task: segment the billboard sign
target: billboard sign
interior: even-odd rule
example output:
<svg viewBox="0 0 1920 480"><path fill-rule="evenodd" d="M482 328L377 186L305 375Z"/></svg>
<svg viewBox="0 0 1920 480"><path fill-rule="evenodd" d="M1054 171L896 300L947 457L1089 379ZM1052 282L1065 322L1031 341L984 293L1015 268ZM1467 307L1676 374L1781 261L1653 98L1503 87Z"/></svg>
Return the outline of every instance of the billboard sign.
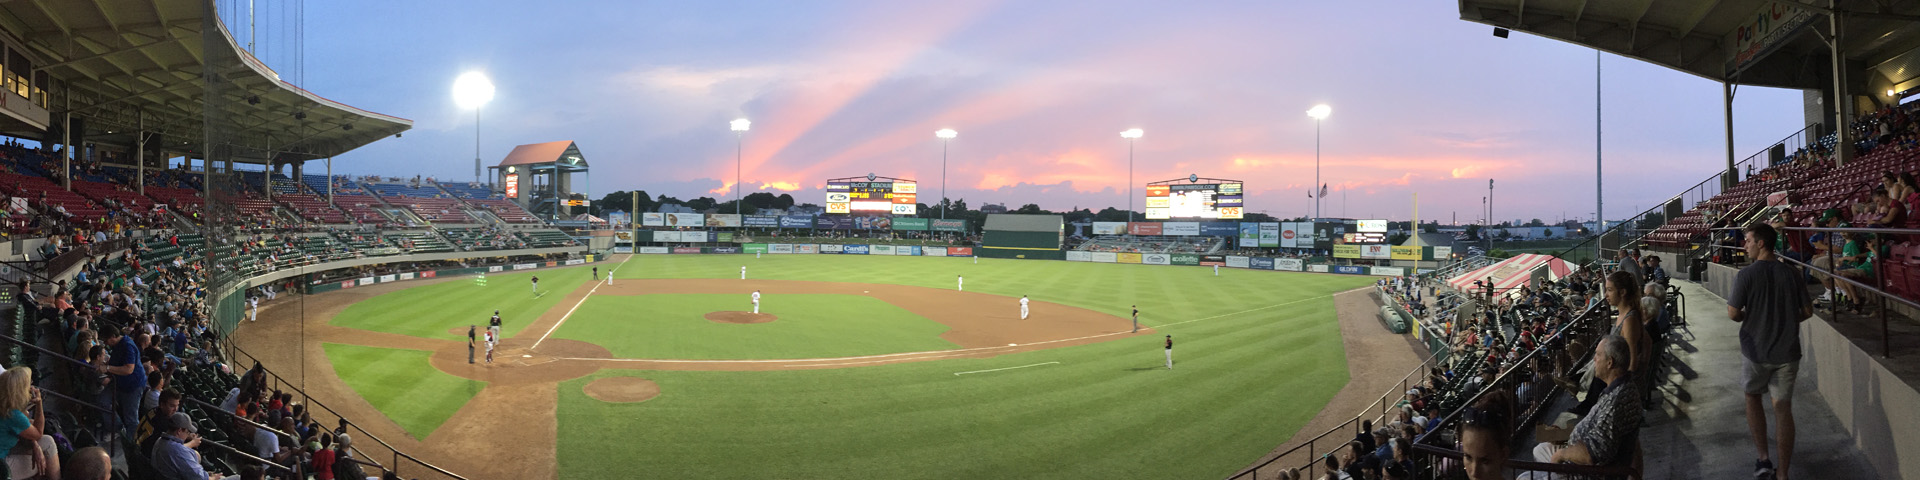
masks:
<svg viewBox="0 0 1920 480"><path fill-rule="evenodd" d="M865 255L870 253L871 249L869 245L845 245L841 251L845 254L852 254Z"/></svg>
<svg viewBox="0 0 1920 480"><path fill-rule="evenodd" d="M745 253L760 254L767 253L768 249L767 244L761 243L748 243L742 245L742 251Z"/></svg>
<svg viewBox="0 0 1920 480"><path fill-rule="evenodd" d="M673 227L685 227L704 226L704 216L701 214L687 213L667 213L666 216L666 226Z"/></svg>
<svg viewBox="0 0 1920 480"><path fill-rule="evenodd" d="M949 247L947 250L948 256L974 256L973 247Z"/></svg>
<svg viewBox="0 0 1920 480"><path fill-rule="evenodd" d="M1171 265L1171 255L1159 253L1140 254L1141 263L1151 265Z"/></svg>
<svg viewBox="0 0 1920 480"><path fill-rule="evenodd" d="M836 244L821 244L819 248L818 252L822 254L841 254L844 250L844 245Z"/></svg>
<svg viewBox="0 0 1920 480"><path fill-rule="evenodd" d="M1391 259L1391 247L1383 244L1368 244L1358 246L1361 250L1361 258L1370 259Z"/></svg>
<svg viewBox="0 0 1920 480"><path fill-rule="evenodd" d="M1202 260L1201 255L1189 254L1171 254L1171 265L1200 265Z"/></svg>
<svg viewBox="0 0 1920 480"><path fill-rule="evenodd" d="M1275 259L1264 257L1252 257L1249 262L1249 268L1260 270L1271 270L1275 269Z"/></svg>
<svg viewBox="0 0 1920 480"><path fill-rule="evenodd" d="M1332 246L1333 258L1339 258L1356 259L1361 258L1361 250L1359 245L1350 245L1343 244Z"/></svg>
<svg viewBox="0 0 1920 480"><path fill-rule="evenodd" d="M656 231L652 233L652 241L661 243L674 242L681 242L681 232L675 231Z"/></svg>
<svg viewBox="0 0 1920 480"><path fill-rule="evenodd" d="M1362 233L1385 233L1388 229L1388 224L1387 220L1355 220L1356 231Z"/></svg>
<svg viewBox="0 0 1920 480"><path fill-rule="evenodd" d="M1424 248L1417 246L1394 246L1390 248L1392 260L1422 260Z"/></svg>
<svg viewBox="0 0 1920 480"><path fill-rule="evenodd" d="M821 216L816 218L817 224L817 228L821 229L842 230L852 229L853 225L853 219L843 216Z"/></svg>
<svg viewBox="0 0 1920 480"><path fill-rule="evenodd" d="M1260 235L1261 223L1241 223L1239 227L1239 234L1238 245L1241 247L1260 247Z"/></svg>
<svg viewBox="0 0 1920 480"><path fill-rule="evenodd" d="M779 217L767 215L748 215L743 217L742 222L742 226L760 228L771 228L779 226Z"/></svg>
<svg viewBox="0 0 1920 480"><path fill-rule="evenodd" d="M770 244L768 247L768 254L792 254L796 252L793 244Z"/></svg>
<svg viewBox="0 0 1920 480"><path fill-rule="evenodd" d="M795 253L802 254L813 254L818 253L818 249L819 245L813 244L800 244L795 246Z"/></svg>
<svg viewBox="0 0 1920 480"><path fill-rule="evenodd" d="M1242 219L1244 204L1244 185L1237 183L1199 183L1147 185L1146 190L1146 219L1191 218L1224 219ZM1190 182L1197 180L1197 176L1189 176Z"/></svg>
<svg viewBox="0 0 1920 480"><path fill-rule="evenodd" d="M738 214L715 214L707 217L705 226L712 227L738 227L742 226L742 216Z"/></svg>
<svg viewBox="0 0 1920 480"><path fill-rule="evenodd" d="M1166 222L1162 224L1163 228L1163 235L1178 236L1196 236L1200 234L1199 222Z"/></svg>
<svg viewBox="0 0 1920 480"><path fill-rule="evenodd" d="M1097 235L1121 235L1125 234L1127 222L1093 222L1092 229L1092 234Z"/></svg>
<svg viewBox="0 0 1920 480"><path fill-rule="evenodd" d="M859 216L853 218L854 225L853 228L857 230L891 230L892 218L888 217L874 216Z"/></svg>
<svg viewBox="0 0 1920 480"><path fill-rule="evenodd" d="M519 180L520 176L516 173L506 175L504 182L505 188L505 196L510 199L517 198L519 197Z"/></svg>
<svg viewBox="0 0 1920 480"><path fill-rule="evenodd" d="M966 220L956 219L947 220L935 219L929 223L931 231L962 232L966 230Z"/></svg>
<svg viewBox="0 0 1920 480"><path fill-rule="evenodd" d="M1091 252L1076 250L1068 251L1067 250L1065 259L1068 261L1087 262L1091 262Z"/></svg>
<svg viewBox="0 0 1920 480"><path fill-rule="evenodd" d="M671 250L673 254L700 254L702 252L700 247L675 247Z"/></svg>
<svg viewBox="0 0 1920 480"><path fill-rule="evenodd" d="M889 245L871 245L870 247L869 254L874 255L895 255L895 246Z"/></svg>
<svg viewBox="0 0 1920 480"><path fill-rule="evenodd" d="M709 232L703 231L689 231L685 232L681 232L681 242L687 242L703 243L709 241Z"/></svg>
<svg viewBox="0 0 1920 480"><path fill-rule="evenodd" d="M1139 264L1143 262L1142 254L1136 253L1117 253L1116 256L1117 263L1130 264Z"/></svg>
<svg viewBox="0 0 1920 480"><path fill-rule="evenodd" d="M1161 223L1145 222L1134 222L1129 224L1129 229L1132 235L1162 235L1163 229Z"/></svg>
<svg viewBox="0 0 1920 480"><path fill-rule="evenodd" d="M1118 261L1116 252L1091 252L1090 261L1100 263L1115 263Z"/></svg>
<svg viewBox="0 0 1920 480"><path fill-rule="evenodd" d="M897 218L893 220L893 230L920 231L926 231L930 229L929 219L914 218Z"/></svg>
<svg viewBox="0 0 1920 480"><path fill-rule="evenodd" d="M736 254L741 253L741 249L738 247L711 247L711 253L720 254Z"/></svg>
<svg viewBox="0 0 1920 480"><path fill-rule="evenodd" d="M1451 246L1435 246L1433 249L1433 259L1440 260L1445 260L1451 257L1453 253Z"/></svg>
<svg viewBox="0 0 1920 480"><path fill-rule="evenodd" d="M1344 274L1363 275L1367 273L1367 267L1361 266L1332 266L1332 273Z"/></svg>
<svg viewBox="0 0 1920 480"><path fill-rule="evenodd" d="M809 215L788 215L779 217L779 228L811 228L814 226L813 217Z"/></svg>
<svg viewBox="0 0 1920 480"><path fill-rule="evenodd" d="M921 250L923 256L943 257L948 256L947 247L922 247Z"/></svg>
<svg viewBox="0 0 1920 480"><path fill-rule="evenodd" d="M1225 237L1236 237L1240 231L1238 222L1205 222L1200 225L1200 235L1204 236Z"/></svg>
<svg viewBox="0 0 1920 480"><path fill-rule="evenodd" d="M645 226L665 226L665 213L649 212L647 213L642 213L642 224Z"/></svg>

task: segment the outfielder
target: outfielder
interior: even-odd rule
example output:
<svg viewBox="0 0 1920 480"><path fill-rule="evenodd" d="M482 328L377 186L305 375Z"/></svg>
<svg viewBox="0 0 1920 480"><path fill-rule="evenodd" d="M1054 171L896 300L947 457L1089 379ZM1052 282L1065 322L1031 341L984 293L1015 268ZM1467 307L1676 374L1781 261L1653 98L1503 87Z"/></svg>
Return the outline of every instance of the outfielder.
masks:
<svg viewBox="0 0 1920 480"><path fill-rule="evenodd" d="M1170 335L1166 335L1165 344L1166 366L1169 369L1173 368L1173 362L1171 356L1173 346L1173 342Z"/></svg>
<svg viewBox="0 0 1920 480"><path fill-rule="evenodd" d="M957 276L957 291L964 291L964 280L963 276Z"/></svg>
<svg viewBox="0 0 1920 480"><path fill-rule="evenodd" d="M1138 321L1139 311L1136 304L1132 308L1132 315L1133 329L1132 331L1137 333L1138 329Z"/></svg>
<svg viewBox="0 0 1920 480"><path fill-rule="evenodd" d="M537 294L537 290L538 276L531 276L532 292Z"/></svg>
<svg viewBox="0 0 1920 480"><path fill-rule="evenodd" d="M1020 309L1020 317L1023 321L1029 317L1029 299L1024 295L1019 301Z"/></svg>
<svg viewBox="0 0 1920 480"><path fill-rule="evenodd" d="M761 295L760 291L756 290L751 294L752 308L752 313L757 314L760 308L760 303Z"/></svg>
<svg viewBox="0 0 1920 480"><path fill-rule="evenodd" d="M1218 265L1212 265L1214 277L1215 276L1219 276L1219 270L1220 266Z"/></svg>
<svg viewBox="0 0 1920 480"><path fill-rule="evenodd" d="M747 270L746 266L742 266L740 272L740 279L745 281L746 277Z"/></svg>

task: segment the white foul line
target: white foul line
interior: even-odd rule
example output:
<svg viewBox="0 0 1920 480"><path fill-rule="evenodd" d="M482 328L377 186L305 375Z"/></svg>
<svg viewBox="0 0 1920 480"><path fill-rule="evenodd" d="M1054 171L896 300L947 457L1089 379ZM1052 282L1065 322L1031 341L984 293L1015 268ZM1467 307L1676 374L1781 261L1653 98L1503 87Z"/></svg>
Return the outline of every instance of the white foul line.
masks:
<svg viewBox="0 0 1920 480"><path fill-rule="evenodd" d="M947 355L932 355L924 358L935 358L964 355L974 352L1015 348L1022 346L1027 346L1076 341L1107 336L1132 334L1134 332L1122 331L1071 338L1035 342L1013 346L999 346L872 355L847 357L804 359L734 360L697 360L561 357L564 360L622 362L693 363L712 363L719 364L742 363L795 363L785 367L808 367L873 363L900 360L892 357L915 356L935 354L949 354ZM1159 328L1250 313L1322 298L1330 298L1334 295L1313 297L1241 311L1161 325L1153 328ZM879 359L874 361L822 364L808 362L828 362Z"/></svg>
<svg viewBox="0 0 1920 480"><path fill-rule="evenodd" d="M984 373L1032 367L1053 364L1057 364L1061 363L1056 361L1054 362L1048 362L1014 367L1010 367L995 369L963 372L957 372L953 374L957 376L960 375L978 373Z"/></svg>
<svg viewBox="0 0 1920 480"><path fill-rule="evenodd" d="M536 349L547 338L562 324L566 321L575 310L597 290L599 286L604 285L606 281L604 280L599 282L571 308L556 323L549 331L542 335L529 350ZM609 274L609 280L612 272L632 259L635 254L630 254L630 256L614 269L610 269Z"/></svg>

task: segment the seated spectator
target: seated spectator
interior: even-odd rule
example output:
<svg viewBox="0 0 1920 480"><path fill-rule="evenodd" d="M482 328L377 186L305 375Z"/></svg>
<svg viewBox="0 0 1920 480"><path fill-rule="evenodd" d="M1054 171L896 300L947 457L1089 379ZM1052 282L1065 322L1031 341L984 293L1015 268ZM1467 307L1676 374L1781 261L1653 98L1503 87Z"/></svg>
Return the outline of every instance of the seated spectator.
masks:
<svg viewBox="0 0 1920 480"><path fill-rule="evenodd" d="M197 430L192 421L185 413L177 413L163 421L165 435L160 435L148 457L156 473L162 478L169 480L197 480L201 479L220 480L221 476L208 474L202 467L202 458L197 449L201 443L201 438L196 434Z"/></svg>
<svg viewBox="0 0 1920 480"><path fill-rule="evenodd" d="M111 480L113 471L112 461L107 452L100 447L95 446L81 449L73 453L64 466L64 472L63 480Z"/></svg>
<svg viewBox="0 0 1920 480"><path fill-rule="evenodd" d="M50 478L60 478L60 462L53 438L45 432L46 418L40 389L32 386L32 369L22 366L9 369L0 375L0 451L7 452L6 462L11 478L25 479L40 475ZM26 413L29 408L34 413L30 416Z"/></svg>
<svg viewBox="0 0 1920 480"><path fill-rule="evenodd" d="M1878 281L1875 272L1876 264L1881 257L1882 243L1881 236L1868 234L1855 234L1856 240L1848 242L1847 256L1841 259L1842 269L1836 272L1841 276L1864 283L1872 284ZM1846 309L1857 311L1878 303L1864 301L1858 294L1860 288L1850 283L1838 282L1837 285L1847 301ZM1860 248L1854 248L1856 244L1862 244Z"/></svg>
<svg viewBox="0 0 1920 480"><path fill-rule="evenodd" d="M1608 335L1597 345L1593 367L1595 378L1607 383L1592 411L1577 423L1565 443L1540 443L1533 450L1533 458L1540 463L1566 463L1584 465L1621 465L1632 460L1637 443L1642 411L1642 398L1626 366L1631 362L1631 354L1627 348L1626 339L1617 335ZM1546 479L1548 475L1541 472L1530 472L1521 479Z"/></svg>
<svg viewBox="0 0 1920 480"><path fill-rule="evenodd" d="M1475 404L1461 411L1460 448L1467 476L1471 480L1506 480L1505 467L1510 453L1513 423L1516 413L1514 398L1504 390L1496 389L1484 394Z"/></svg>
<svg viewBox="0 0 1920 480"><path fill-rule="evenodd" d="M1873 193L1870 202L1873 206L1871 211L1874 219L1869 225L1875 228L1897 228L1905 225L1908 213L1905 205L1893 199L1888 189L1884 188L1876 188Z"/></svg>

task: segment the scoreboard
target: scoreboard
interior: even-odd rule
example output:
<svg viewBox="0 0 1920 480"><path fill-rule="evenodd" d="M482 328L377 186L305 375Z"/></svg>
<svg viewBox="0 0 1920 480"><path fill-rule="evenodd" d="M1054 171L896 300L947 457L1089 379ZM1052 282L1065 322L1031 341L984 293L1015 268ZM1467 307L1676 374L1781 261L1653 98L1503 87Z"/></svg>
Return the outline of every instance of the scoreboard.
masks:
<svg viewBox="0 0 1920 480"><path fill-rule="evenodd" d="M842 214L862 212L871 213L888 213L900 215L917 215L917 183L903 181L829 181L827 185L826 204L828 214Z"/></svg>
<svg viewBox="0 0 1920 480"><path fill-rule="evenodd" d="M1150 219L1191 218L1222 219L1244 219L1244 195L1242 183L1196 183L1190 180L1189 183L1173 183L1151 184L1146 187L1145 206L1145 218Z"/></svg>

